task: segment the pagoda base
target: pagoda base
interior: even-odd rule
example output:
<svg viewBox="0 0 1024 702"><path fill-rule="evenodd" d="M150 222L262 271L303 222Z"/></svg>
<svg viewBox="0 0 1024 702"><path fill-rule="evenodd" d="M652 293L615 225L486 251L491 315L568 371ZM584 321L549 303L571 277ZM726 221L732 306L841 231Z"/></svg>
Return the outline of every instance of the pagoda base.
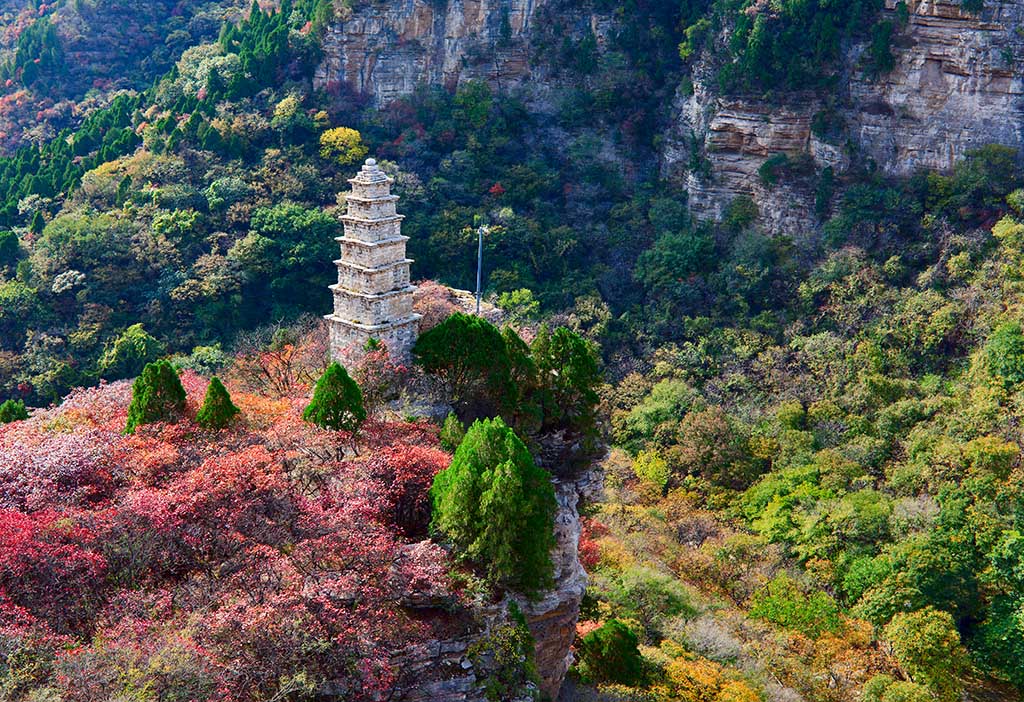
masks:
<svg viewBox="0 0 1024 702"><path fill-rule="evenodd" d="M355 362L365 354L365 348L370 339L378 340L384 344L393 360L400 363L409 363L411 359L411 351L418 335L418 325L421 315L413 314L403 319L376 325L366 325L339 318L332 314L325 316L329 324L330 355L334 359L346 364Z"/></svg>

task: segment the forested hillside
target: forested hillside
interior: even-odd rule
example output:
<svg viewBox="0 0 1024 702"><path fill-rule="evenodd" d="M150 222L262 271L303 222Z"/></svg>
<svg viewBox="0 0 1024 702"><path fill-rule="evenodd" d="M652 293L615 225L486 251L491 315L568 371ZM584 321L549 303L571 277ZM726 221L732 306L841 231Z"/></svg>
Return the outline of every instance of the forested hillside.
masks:
<svg viewBox="0 0 1024 702"><path fill-rule="evenodd" d="M375 514L371 563L381 567L395 549L431 533L454 559L429 578L468 596L560 585L533 580L533 559L551 545L547 527L529 527L531 555L514 567L480 557L475 506L450 496L475 491L490 446L534 480L526 455L567 480L607 448L603 497L586 506L579 556L591 574L575 640L575 699L712 702L1016 700L1024 686L1024 552L1020 414L1024 351L1020 258L1024 253L1024 172L1015 140L980 113L1022 114L1013 24L1022 2L651 0L474 4L307 0L262 3L82 1L50 4L5 3L0 45L0 389L0 439L11 480L0 492L25 553L57 548L60 565L98 588L71 608L49 596L37 562L13 557L0 573L3 612L38 672L0 663L0 689L12 699L100 699L76 682L92 667L113 678L133 670L132 699L314 699L358 662L333 657L353 631L320 630L298 659L264 647L257 619L203 621L244 595L247 618L273 594L323 614L290 578L313 577L301 560L309 535L362 517L342 504L392 440L433 462L415 463L416 533L397 534L393 516ZM382 414L360 460L322 459L328 477L279 475L311 430L299 421L324 357L291 355L322 330L299 319L328 312L346 180L369 154L393 177L415 277L467 289L474 284L477 227L484 226L485 293L513 334L457 316L439 285L424 285L416 305L425 316L414 369L376 368L354 376ZM245 523L242 560L155 543L125 544L144 497L178 509L206 474L238 470L217 457L224 441L256 481L266 481L272 535ZM189 408L164 415L141 438L121 438L133 379L165 358L184 375ZM369 691L394 686L385 651L434 634L406 610L399 590L367 594L388 604L352 626L380 626L380 640L363 641ZM245 419L191 446L201 378L226 372ZM511 671L487 679L488 700L539 693L521 633L510 623ZM228 632L239 625L252 635L246 661L273 662L254 679L234 678ZM105 650L122 610L138 614L134 638L162 642L158 649ZM127 475L93 464L97 451L127 451ZM546 515L550 504L517 498L494 505ZM14 598L28 564L39 599ZM152 687L161 664L192 677ZM275 575L255 573L263 550L274 551ZM425 491L453 453L461 467ZM919 103L936 104L946 90L945 112L913 114ZM21 445L60 456L36 463ZM306 619L272 618L291 633ZM122 563L137 547L148 553L140 564ZM141 616L164 606L167 623ZM492 423L463 438L475 419ZM165 551L177 566L153 565Z"/></svg>

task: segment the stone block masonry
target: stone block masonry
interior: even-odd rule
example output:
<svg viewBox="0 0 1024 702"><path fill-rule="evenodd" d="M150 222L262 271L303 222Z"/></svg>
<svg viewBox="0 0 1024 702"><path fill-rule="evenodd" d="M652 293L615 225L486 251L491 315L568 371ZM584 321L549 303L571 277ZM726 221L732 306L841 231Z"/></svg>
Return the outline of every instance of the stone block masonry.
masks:
<svg viewBox="0 0 1024 702"><path fill-rule="evenodd" d="M350 182L353 190L347 197L347 213L341 217L345 234L338 238L342 257L335 262L339 270L338 282L330 287L333 295L333 313L326 316L330 329L330 348L332 359L349 364L358 359L370 338L383 342L394 360L407 361L416 338L419 316L413 312L413 293L416 287L410 284L410 259L406 257L406 237L401 234L402 216L395 211L398 197L390 193L391 181L371 157Z"/></svg>

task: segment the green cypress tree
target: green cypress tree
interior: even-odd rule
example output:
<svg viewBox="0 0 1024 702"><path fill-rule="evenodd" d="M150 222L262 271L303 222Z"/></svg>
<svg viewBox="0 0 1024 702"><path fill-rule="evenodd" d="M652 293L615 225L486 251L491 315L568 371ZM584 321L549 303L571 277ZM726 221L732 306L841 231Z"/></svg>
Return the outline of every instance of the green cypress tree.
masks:
<svg viewBox="0 0 1024 702"><path fill-rule="evenodd" d="M23 401L18 400L9 399L0 404L0 424L4 424L20 420L28 419L29 415Z"/></svg>
<svg viewBox="0 0 1024 702"><path fill-rule="evenodd" d="M30 229L31 233L37 236L43 233L45 226L45 220L41 211L37 209L30 223Z"/></svg>
<svg viewBox="0 0 1024 702"><path fill-rule="evenodd" d="M593 344L574 332L564 327L560 327L551 332L542 327L533 344L533 358L539 370L547 395L545 424L555 428L566 427L592 438L595 431L596 414L595 409L599 399L596 391L602 380L598 362L598 354Z"/></svg>
<svg viewBox="0 0 1024 702"><path fill-rule="evenodd" d="M497 328L482 318L457 312L438 325L420 335L413 349L416 361L426 372L439 378L447 387L453 403L460 411L461 417L490 416L513 407L518 399L506 342Z"/></svg>
<svg viewBox="0 0 1024 702"><path fill-rule="evenodd" d="M203 403L196 416L196 420L199 425L214 429L222 429L229 423L234 416L241 412L233 403L228 392L218 377L214 375L208 386Z"/></svg>
<svg viewBox="0 0 1024 702"><path fill-rule="evenodd" d="M0 231L0 270L9 267L15 267L21 255L20 243L17 235L10 231Z"/></svg>
<svg viewBox="0 0 1024 702"><path fill-rule="evenodd" d="M132 399L128 411L125 433L131 435L140 424L151 423L167 419L184 410L186 394L176 370L165 360L159 360L145 366L141 374L134 382L132 390Z"/></svg>
<svg viewBox="0 0 1024 702"><path fill-rule="evenodd" d="M507 585L531 596L551 584L554 572L549 550L555 545L553 526L557 505L550 476L536 465L525 445L500 418L476 422L469 428L449 467L436 476L430 492L434 510L431 528L451 541L460 556L476 563L484 569L488 581L495 585Z"/></svg>
<svg viewBox="0 0 1024 702"><path fill-rule="evenodd" d="M450 452L457 450L465 435L465 428L454 413L449 413L446 418L440 432L440 444L443 449Z"/></svg>
<svg viewBox="0 0 1024 702"><path fill-rule="evenodd" d="M331 364L317 381L312 399L303 412L303 420L326 429L347 431L355 434L367 417L360 388L341 365L335 362Z"/></svg>

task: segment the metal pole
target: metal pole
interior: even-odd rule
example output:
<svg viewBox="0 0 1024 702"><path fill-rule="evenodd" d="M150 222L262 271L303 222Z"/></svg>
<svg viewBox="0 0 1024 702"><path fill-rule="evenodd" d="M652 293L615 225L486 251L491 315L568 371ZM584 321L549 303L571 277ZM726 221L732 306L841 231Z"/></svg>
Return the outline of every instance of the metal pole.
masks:
<svg viewBox="0 0 1024 702"><path fill-rule="evenodd" d="M484 225L478 226L478 263L477 270L476 293L476 315L480 316L482 285L481 287L482 277L482 260Z"/></svg>

